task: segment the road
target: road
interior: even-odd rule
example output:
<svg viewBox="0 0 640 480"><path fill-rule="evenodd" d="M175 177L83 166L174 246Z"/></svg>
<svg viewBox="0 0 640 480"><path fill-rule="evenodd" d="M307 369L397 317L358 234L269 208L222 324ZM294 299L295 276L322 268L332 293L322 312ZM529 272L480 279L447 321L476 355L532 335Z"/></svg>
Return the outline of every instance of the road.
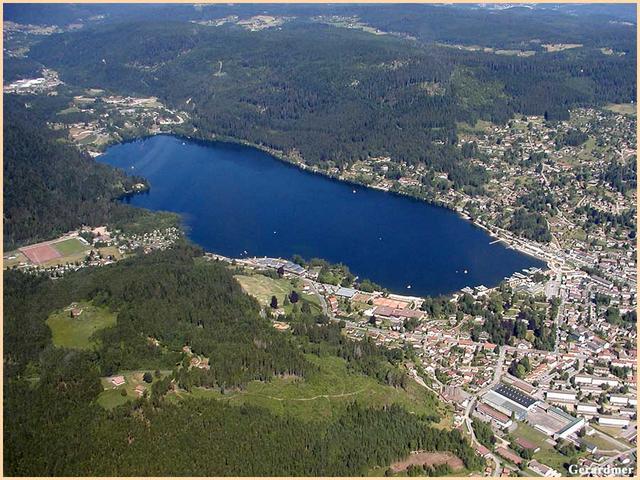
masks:
<svg viewBox="0 0 640 480"><path fill-rule="evenodd" d="M433 393L439 398L442 398L440 392L437 391L431 387L426 384L423 379L414 368L408 368L409 375L414 379L414 381L423 387L429 390ZM434 382L439 383L435 377L433 380Z"/></svg>
<svg viewBox="0 0 640 480"><path fill-rule="evenodd" d="M608 442L616 446L617 448L620 452L624 452L625 450L630 449L628 445L621 442L615 438L599 430L595 429L594 428L595 432L594 435L596 435L600 436L606 440Z"/></svg>
<svg viewBox="0 0 640 480"><path fill-rule="evenodd" d="M317 289L320 284L314 281L310 280L305 280L305 284L309 286L310 290L317 296L320 302L320 305L324 314L331 319L333 319L333 314L329 309L325 298L323 294Z"/></svg>
<svg viewBox="0 0 640 480"><path fill-rule="evenodd" d="M613 464L620 456L625 455L630 455L635 453L637 449L635 448L636 447L632 448L624 447L628 449L624 451L619 454L620 455L613 456L609 458L599 466L604 467Z"/></svg>
<svg viewBox="0 0 640 480"><path fill-rule="evenodd" d="M496 364L493 377L490 383L479 391L477 394L470 398L465 411L464 420L472 440L472 445L476 444L480 445L475 435L470 417L470 415L474 408L478 398L482 396L487 392L498 384L502 375L506 353L506 349L504 346L500 348L500 352ZM496 466L492 474L493 477L499 477L502 472L502 468L501 463L498 457L492 453L487 456L494 462Z"/></svg>

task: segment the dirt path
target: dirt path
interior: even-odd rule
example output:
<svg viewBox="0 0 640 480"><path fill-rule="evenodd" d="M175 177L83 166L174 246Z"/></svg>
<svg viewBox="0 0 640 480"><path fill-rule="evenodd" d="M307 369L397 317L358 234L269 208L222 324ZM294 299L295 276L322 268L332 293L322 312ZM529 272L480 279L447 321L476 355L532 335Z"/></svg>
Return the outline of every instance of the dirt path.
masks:
<svg viewBox="0 0 640 480"><path fill-rule="evenodd" d="M324 398L328 399L333 398L340 398L352 396L359 394L366 390L364 388L353 392L337 394L327 394L317 395L312 397L298 398L284 398L267 395L258 393L248 392L238 392L238 394L247 395L252 395L267 398L274 400L281 401L312 401L320 398Z"/></svg>

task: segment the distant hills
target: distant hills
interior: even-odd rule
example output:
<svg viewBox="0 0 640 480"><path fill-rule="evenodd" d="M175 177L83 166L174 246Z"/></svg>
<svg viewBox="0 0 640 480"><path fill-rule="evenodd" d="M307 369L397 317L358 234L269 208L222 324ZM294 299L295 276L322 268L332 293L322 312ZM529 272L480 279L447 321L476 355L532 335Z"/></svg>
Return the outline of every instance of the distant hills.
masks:
<svg viewBox="0 0 640 480"><path fill-rule="evenodd" d="M575 42L587 44L597 41L597 25L603 38L609 38L611 32L624 33L630 26L607 23L612 19L636 24L636 13L634 4L474 4L378 5L374 6L353 4L337 5L326 4L322 5L296 4L289 5L257 4L178 5L174 4L101 4L91 5L69 4L62 5L6 4L4 11L4 19L20 23L66 25L74 23L94 24L124 22L149 19L181 21L214 19L232 15L247 17L258 15L287 15L306 19L320 15L357 15L377 28L398 27L400 32L417 34L424 40L461 42L466 41L481 45L506 47L511 43L538 37L550 42ZM635 31L630 31L630 39L635 37Z"/></svg>

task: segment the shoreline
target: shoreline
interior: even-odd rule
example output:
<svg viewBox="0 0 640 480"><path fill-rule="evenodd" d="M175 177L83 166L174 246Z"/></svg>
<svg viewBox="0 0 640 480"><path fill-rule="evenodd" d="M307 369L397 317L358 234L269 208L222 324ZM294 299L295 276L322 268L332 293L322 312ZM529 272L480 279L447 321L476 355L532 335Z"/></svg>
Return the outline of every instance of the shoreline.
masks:
<svg viewBox="0 0 640 480"><path fill-rule="evenodd" d="M200 142L205 144L218 143L224 143L243 146L257 149L288 165L295 167L305 172L320 175L326 178L354 186L376 190L400 196L448 210L473 226L482 230L497 242L501 242L507 247L543 263L546 266L542 269L550 269L549 263L551 260L544 255L535 251L543 249L535 245L536 250L524 246L520 242L534 242L526 239L515 239L505 235L501 235L493 230L497 228L474 220L465 210L459 210L446 203L441 201L422 198L405 192L382 188L334 175L295 159L282 152L271 148L234 137L220 136L212 134L212 138L208 139L198 135L190 135L182 133L166 132L161 132L141 136L123 141L119 144L138 141L161 135L173 136L179 139ZM110 144L107 148L118 144Z"/></svg>

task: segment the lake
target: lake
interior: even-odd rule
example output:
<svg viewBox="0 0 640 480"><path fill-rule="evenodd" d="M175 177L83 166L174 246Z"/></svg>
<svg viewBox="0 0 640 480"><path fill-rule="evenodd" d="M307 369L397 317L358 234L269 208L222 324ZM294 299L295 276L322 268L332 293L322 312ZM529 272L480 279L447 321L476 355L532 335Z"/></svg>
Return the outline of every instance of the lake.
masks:
<svg viewBox="0 0 640 480"><path fill-rule="evenodd" d="M231 257L264 256L290 258L297 253L308 259L315 257L346 264L359 278L368 278L396 293L419 295L433 295L450 293L465 286L493 286L514 272L532 266L543 267L544 263L497 243L485 232L449 210L406 197L348 184L301 170L257 149L229 143L204 143L163 135L112 146L97 160L149 179L151 191L130 198L130 204L154 210L165 210L182 214L190 239L208 251Z"/></svg>

